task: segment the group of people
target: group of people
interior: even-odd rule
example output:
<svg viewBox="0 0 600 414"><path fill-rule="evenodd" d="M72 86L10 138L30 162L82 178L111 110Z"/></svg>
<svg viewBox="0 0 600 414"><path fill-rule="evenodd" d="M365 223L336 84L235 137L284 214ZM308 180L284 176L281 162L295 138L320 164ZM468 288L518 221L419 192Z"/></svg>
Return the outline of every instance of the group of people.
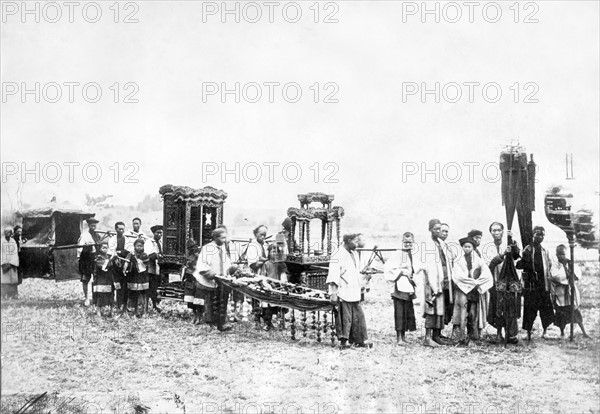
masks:
<svg viewBox="0 0 600 414"><path fill-rule="evenodd" d="M115 233L108 239L96 231L98 220L91 218L87 220L88 231L82 233L78 242L78 252L79 268L85 301L84 305L89 307L89 284L92 280L92 300L99 314L111 314L114 307L119 314L128 311L137 316L147 315L150 300L155 311L160 313L158 293L160 282L160 269L159 260L162 254L162 239L163 227L159 225L151 226L152 237L148 237L141 229L142 220L136 217L132 221L132 229L127 231L124 222L115 223Z"/></svg>
<svg viewBox="0 0 600 414"><path fill-rule="evenodd" d="M242 310L247 300L244 295L219 283L216 277L234 274L242 264L254 275L288 281L288 272L283 259L289 250L288 242L291 229L291 220L287 218L283 221L281 231L277 233L274 243L267 243L268 226L260 225L253 230L254 237L240 253L230 247L227 229L224 225L218 226L212 233L212 241L200 248L194 240L189 240L187 258L184 270L184 300L194 315L191 323L196 324L204 323L215 326L220 332L232 329L228 322L238 322L243 319ZM250 299L255 327L268 331L274 329L272 321L274 315L279 315L281 324L285 327L284 310L266 302ZM229 297L233 304L233 315L227 316Z"/></svg>
<svg viewBox="0 0 600 414"><path fill-rule="evenodd" d="M502 331L508 343L518 343L518 320L521 316L521 297L523 297L523 327L530 342L535 319L540 315L543 329L542 337L546 337L547 328L553 323L559 327L562 336L573 315L584 336L588 338L579 307L580 295L576 285L572 297L569 284L570 264L564 244L557 246L554 259L542 245L546 230L540 226L533 227L533 241L524 248L522 254L515 241L508 245L503 243L504 225L497 221L488 226L494 242L485 253L481 251L482 230L473 230L459 240L460 250L453 249L451 244L446 242L449 232L449 226L433 218L429 223L430 238L419 245L421 249L416 249L414 235L410 231L403 234L402 247L384 266L385 279L389 282L398 344L406 343L405 332L416 330L416 321L413 301L420 290L423 301L423 316L425 320L424 346L435 347L443 345L467 345L470 340L480 340L483 329L489 324L497 330L497 341L503 340ZM337 311L336 322L341 348L352 346L369 347L365 318L361 303L361 294L366 286L359 248L361 241L361 234L348 234L343 237L343 245L332 258L327 279L331 300ZM448 337L441 333L447 325L452 325L452 334ZM510 280L503 272L509 273L512 264L514 277ZM417 283L417 274L422 274L422 283ZM522 278L518 277L515 269L522 270Z"/></svg>
<svg viewBox="0 0 600 414"><path fill-rule="evenodd" d="M561 329L561 337L572 316L586 338L587 336L579 309L580 297L577 288L571 293L569 281L571 268L564 244L557 246L554 258L542 245L546 229L537 225L533 230L533 241L521 251L516 242L504 244L504 224L495 221L488 227L494 243L481 252L482 231L473 230L459 240L460 250L447 241L450 226L432 218L429 222L430 239L424 241L416 251L414 234L408 231L402 235L402 247L385 264L383 272L390 287L398 345L406 342L405 332L417 330L413 300L421 293L425 326L424 345L432 347L448 344L468 344L469 340L480 340L482 331L488 323L497 330L497 341L503 340L502 331L510 343L518 343L518 320L521 316L521 296L523 300L522 326L530 341L535 319L540 315L544 337L552 322ZM99 314L130 313L139 316L147 315L150 300L154 310L159 313L160 260L163 254L163 226L151 226L152 236L148 237L141 229L141 219L133 218L131 231L121 222L115 223L115 233L108 239L95 230L98 220L91 218L87 220L88 228L79 239L78 258L85 305L90 306L89 285L92 281L91 298ZM231 329L227 322L239 322L246 298L218 281L217 276L232 275L243 262L252 274L288 281L289 276L284 259L290 249L291 220L285 219L272 244L267 242L267 226L261 225L254 229L254 238L241 253L232 251L226 227L221 225L212 232L212 241L204 246L188 239L186 261L182 274L185 302L193 314L192 323L214 325L220 332ZM334 311L337 334L341 347L370 347L362 303L370 288L370 276L360 251L366 244L361 233L343 235L343 243L331 257L326 281ZM17 296L20 245L23 241L19 227L5 229L2 244L2 296ZM256 328L269 330L274 328L272 318L277 314L284 325L286 310L258 300L250 300ZM522 271L522 276L510 281L501 275L507 263ZM452 333L448 338L442 334L444 328L451 323ZM230 296L233 304L233 314L227 318Z"/></svg>

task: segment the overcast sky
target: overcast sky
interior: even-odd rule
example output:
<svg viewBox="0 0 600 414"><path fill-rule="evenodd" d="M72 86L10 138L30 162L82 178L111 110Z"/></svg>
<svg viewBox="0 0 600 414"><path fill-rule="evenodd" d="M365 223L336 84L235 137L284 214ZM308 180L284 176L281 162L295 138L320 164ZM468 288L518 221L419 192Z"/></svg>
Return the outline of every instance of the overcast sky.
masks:
<svg viewBox="0 0 600 414"><path fill-rule="evenodd" d="M598 1L536 1L537 9L520 6L517 24L509 3L501 3L502 16L496 24L485 21L494 18L495 10L476 8L470 24L466 6L459 22L449 23L457 11L446 8L438 24L433 16L409 15L412 6L406 2L338 1L319 5L319 23L314 23L314 2L300 3L302 16L296 24L285 21L282 1L269 24L268 9L261 1L262 20L250 24L257 10L248 8L238 24L229 16L202 14L222 2L138 2L126 11L122 2L119 21L131 13L138 23L114 23L113 2L101 3L102 18L95 24L83 20L81 7L75 10L73 23L68 22L68 9L63 6L61 20L51 24L55 10L40 11L40 24L29 15L23 24L21 10L3 10L2 41L2 116L3 208L7 208L7 194L14 196L20 174L8 174L16 166L66 162L97 163L103 170L98 183L88 183L82 178L81 166L75 168L74 183L69 183L67 166L56 184L27 175L22 200L32 204L56 198L82 204L85 195L113 194L120 204L134 204L166 183L201 187L207 184L228 191L228 205L282 209L297 205L297 193L316 191L333 193L349 215L365 216L374 221L388 220L405 228L425 227L428 219L435 216L463 228L486 228L490 221L503 218L497 169L488 167L486 181L483 165L497 162L501 148L512 139L518 139L539 165L535 221L544 223L543 195L548 185L565 180L565 153L573 153L575 180L570 181L578 200L598 210L599 168ZM219 94L203 96L203 83L256 84L261 85L262 97L256 104L228 95L224 104ZM61 85L62 97L57 103L34 102L34 95L21 96L22 82L30 89L39 81L40 89L54 81ZM262 165L262 178L255 183L218 174L203 177L203 168L240 166L251 180L257 170L243 165L253 162ZM455 82L461 86L462 98L452 104L457 89L448 85L438 104L433 95L403 95L409 81L432 88ZM86 103L78 86L71 104L65 82L98 83L103 93L98 103ZM269 103L266 82L297 83L303 93L297 104L285 101L281 86L275 87L274 102ZM440 163L439 184L434 174L402 176L402 169L433 168ZM503 96L493 104L494 88L484 98L481 86L496 82ZM289 167L287 181L281 171L284 164L296 162L302 177L292 184L297 169ZM137 84L136 103L122 103L134 87L123 87L128 81ZM478 82L471 103L464 82ZM276 162L272 184L264 163ZM472 183L465 163L476 163ZM457 172L452 163L461 165L462 177L452 184ZM110 87L119 81L118 104ZM46 87L46 97L53 100L56 88ZM314 102L314 82L319 82L318 104ZM247 87L247 98L254 98L257 88ZM119 183L114 183L115 163L119 163ZM138 183L123 182L130 171ZM296 9L288 7L286 17L293 20ZM338 103L323 102L331 92ZM322 23L327 15L338 23ZM523 23L527 15L538 23ZM316 162L320 173L315 184ZM56 173L47 167L51 179ZM13 96L14 82L19 89Z"/></svg>

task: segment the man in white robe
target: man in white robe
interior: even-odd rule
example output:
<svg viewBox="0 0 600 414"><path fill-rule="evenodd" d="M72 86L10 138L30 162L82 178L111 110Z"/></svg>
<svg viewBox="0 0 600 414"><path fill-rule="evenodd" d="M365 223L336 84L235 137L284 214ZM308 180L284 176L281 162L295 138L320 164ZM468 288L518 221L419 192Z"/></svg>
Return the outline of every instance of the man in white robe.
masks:
<svg viewBox="0 0 600 414"><path fill-rule="evenodd" d="M163 243L162 239L163 233L163 225L156 225L151 227L151 231L153 232L153 239L146 239L144 250L149 256L148 270L149 278L149 299L151 299L153 304L153 308L157 313L161 313L161 309L157 307L160 302L158 298L158 289L161 281L159 259L162 259L163 249Z"/></svg>
<svg viewBox="0 0 600 414"><path fill-rule="evenodd" d="M94 217L86 220L88 227L88 231L82 232L78 241L77 255L79 263L80 279L84 296L84 306L90 306L90 301L88 297L88 288L94 272L96 255L98 252L97 246L101 239L98 233L96 233L96 228L98 221Z"/></svg>
<svg viewBox="0 0 600 414"><path fill-rule="evenodd" d="M551 276L553 301L555 308L555 324L561 331L561 338L565 336L564 330L567 325L571 323L571 317L573 317L573 322L579 326L583 334L584 338L590 338L585 329L582 315L579 309L581 299L579 290L574 282L574 301L572 301L569 279L570 271L570 261L566 256L566 245L559 245L556 249L556 255L557 261L551 266ZM574 272L574 281L580 280L576 272Z"/></svg>
<svg viewBox="0 0 600 414"><path fill-rule="evenodd" d="M195 277L203 294L205 310L205 319L207 323L216 325L218 331L227 331L233 329L226 324L227 318L227 309L229 290L221 283L216 280L215 276L225 276L231 266L231 260L230 255L226 248L227 232L224 228L217 228L212 233L212 241L202 247L198 258L193 276Z"/></svg>
<svg viewBox="0 0 600 414"><path fill-rule="evenodd" d="M269 260L268 246L265 240L267 235L268 229L265 225L259 225L253 230L254 238L249 244L244 255L250 268L255 275L279 279L277 272L277 266ZM254 315L254 321L257 329L261 329L261 318L265 325L263 329L268 331L274 328L272 321L273 311L271 307L268 303L254 299L252 299L252 311Z"/></svg>
<svg viewBox="0 0 600 414"><path fill-rule="evenodd" d="M452 320L452 300L453 296L451 279L452 275L452 261L448 247L444 241L439 238L441 230L441 222L437 219L430 219L429 224L429 230L432 236L422 244L421 259L423 266L420 270L423 274L424 298L424 313L426 333L424 342L424 346L436 347L447 343L440 337L444 324Z"/></svg>
<svg viewBox="0 0 600 414"><path fill-rule="evenodd" d="M459 242L463 249L463 254L455 261L452 274L452 280L456 286L454 293L453 332L453 338L463 344L468 344L468 340L465 335L465 330L468 322L471 326L469 338L477 340L480 338L480 332L486 326L487 308L487 292L493 285L492 275L486 263L475 251L476 243L473 239L467 237L459 240Z"/></svg>
<svg viewBox="0 0 600 414"><path fill-rule="evenodd" d="M346 348L353 344L359 347L372 347L372 344L367 342L368 337L367 333L365 317L360 304L361 290L360 260L356 250L358 241L358 234L348 234L343 236L343 245L333 255L330 262L326 282L329 286L329 291L332 303L337 310L336 319L336 332L342 348Z"/></svg>
<svg viewBox="0 0 600 414"><path fill-rule="evenodd" d="M399 251L391 256L384 266L384 276L390 287L390 292L394 305L394 318L396 333L396 342L400 345L406 342L405 335L406 331L416 331L416 324L413 301L416 297L416 284L413 277L418 266L413 259L413 251L414 235L410 232L403 233L403 248Z"/></svg>

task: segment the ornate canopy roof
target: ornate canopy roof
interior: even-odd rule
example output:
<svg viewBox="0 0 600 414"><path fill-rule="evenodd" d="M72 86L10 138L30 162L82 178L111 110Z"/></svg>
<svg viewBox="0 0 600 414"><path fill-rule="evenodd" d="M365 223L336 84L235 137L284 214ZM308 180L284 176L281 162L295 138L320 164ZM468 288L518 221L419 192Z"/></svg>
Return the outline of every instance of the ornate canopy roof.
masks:
<svg viewBox="0 0 600 414"><path fill-rule="evenodd" d="M16 215L25 218L48 218L57 213L64 214L68 214L81 216L82 219L87 219L95 216L95 214L85 210L85 209L66 202L58 204L59 203L51 202L45 205L38 206L17 212Z"/></svg>
<svg viewBox="0 0 600 414"><path fill-rule="evenodd" d="M222 204L228 196L226 192L210 186L208 186L198 189L194 189L187 186L177 186L168 184L160 187L159 192L163 198L169 197L176 201L197 202L205 202L218 203Z"/></svg>
<svg viewBox="0 0 600 414"><path fill-rule="evenodd" d="M325 205L330 205L334 199L334 195L330 195L319 192L311 192L306 194L298 194L298 199L302 205L307 205L313 202L320 202Z"/></svg>
<svg viewBox="0 0 600 414"><path fill-rule="evenodd" d="M329 209L325 208L317 208L313 207L305 208L300 208L290 207L287 211L288 217L292 218L296 218L296 220L304 220L319 219L329 221L333 221L341 219L344 215L344 209L339 206L335 206Z"/></svg>

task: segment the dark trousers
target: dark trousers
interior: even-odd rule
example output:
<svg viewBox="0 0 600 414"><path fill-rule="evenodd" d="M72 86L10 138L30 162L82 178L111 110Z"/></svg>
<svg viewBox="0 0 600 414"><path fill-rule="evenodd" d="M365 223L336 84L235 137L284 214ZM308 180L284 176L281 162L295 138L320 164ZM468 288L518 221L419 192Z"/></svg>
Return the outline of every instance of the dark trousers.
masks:
<svg viewBox="0 0 600 414"><path fill-rule="evenodd" d="M392 297L394 305L394 313L395 329L397 332L416 331L416 321L414 311L414 306L412 300L406 300Z"/></svg>
<svg viewBox="0 0 600 414"><path fill-rule="evenodd" d="M443 290L444 300L444 324L446 325L452 321L453 314L454 310L454 305L451 300L450 293L449 289L445 289ZM458 287L454 286L452 287L455 289Z"/></svg>
<svg viewBox="0 0 600 414"><path fill-rule="evenodd" d="M128 308L138 314L138 310L141 308L141 312L139 313L144 314L146 310L147 306L147 290L128 290L128 303L127 301Z"/></svg>
<svg viewBox="0 0 600 414"><path fill-rule="evenodd" d="M160 303L160 299L158 299L158 288L160 285L160 279L161 279L160 275L153 274L149 274L149 287L148 296L152 301L153 306L155 307Z"/></svg>
<svg viewBox="0 0 600 414"><path fill-rule="evenodd" d="M543 328L545 329L554 322L554 311L550 295L550 293L540 289L530 290L524 292L524 310L522 328L529 332L532 330L534 322L539 312Z"/></svg>
<svg viewBox="0 0 600 414"><path fill-rule="evenodd" d="M572 305L566 306L556 306L555 324L559 329L564 330L567 325L570 325L571 321L571 317ZM582 324L583 320L582 315L579 309L575 309L573 314L574 318L574 324Z"/></svg>
<svg viewBox="0 0 600 414"><path fill-rule="evenodd" d="M121 272L117 278L120 284L120 289L116 290L116 295L117 309L121 309L121 307L126 307L128 299L128 294L127 281L125 276Z"/></svg>
<svg viewBox="0 0 600 414"><path fill-rule="evenodd" d="M349 340L350 343L363 344L368 338L365 317L360 302L348 302L340 300L337 307L338 309L337 314L335 319L337 336L341 340Z"/></svg>
<svg viewBox="0 0 600 414"><path fill-rule="evenodd" d="M127 280L123 273L122 269L114 266L109 268L109 272L111 276L112 281L115 288L116 302L117 310L119 310L127 305Z"/></svg>
<svg viewBox="0 0 600 414"><path fill-rule="evenodd" d="M219 282L217 288L212 290L202 290L202 294L204 298L205 320L207 323L214 324L220 329L226 324L227 318L227 309L230 290Z"/></svg>

